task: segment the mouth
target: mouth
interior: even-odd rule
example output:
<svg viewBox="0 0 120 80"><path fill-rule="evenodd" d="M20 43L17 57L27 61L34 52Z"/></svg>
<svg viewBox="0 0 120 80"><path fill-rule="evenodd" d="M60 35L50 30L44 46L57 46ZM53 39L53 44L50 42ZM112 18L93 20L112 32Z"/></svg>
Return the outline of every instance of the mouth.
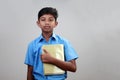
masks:
<svg viewBox="0 0 120 80"><path fill-rule="evenodd" d="M51 27L49 26L44 26L45 29L49 29Z"/></svg>
<svg viewBox="0 0 120 80"><path fill-rule="evenodd" d="M44 26L45 31L46 30L49 30L50 28L50 26Z"/></svg>

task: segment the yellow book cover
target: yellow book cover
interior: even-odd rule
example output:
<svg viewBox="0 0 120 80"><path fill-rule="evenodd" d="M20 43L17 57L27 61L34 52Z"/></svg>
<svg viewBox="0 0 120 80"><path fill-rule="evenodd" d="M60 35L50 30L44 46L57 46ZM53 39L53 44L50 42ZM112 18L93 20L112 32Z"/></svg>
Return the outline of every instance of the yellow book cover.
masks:
<svg viewBox="0 0 120 80"><path fill-rule="evenodd" d="M63 44L54 44L52 45L44 45L43 44L42 49L46 49L50 54L51 56L61 60L64 61L64 51ZM43 64L44 66L44 74L47 75L57 74L61 74L65 73L65 71L61 69L54 65L45 63ZM43 51L43 53L44 53L44 52Z"/></svg>

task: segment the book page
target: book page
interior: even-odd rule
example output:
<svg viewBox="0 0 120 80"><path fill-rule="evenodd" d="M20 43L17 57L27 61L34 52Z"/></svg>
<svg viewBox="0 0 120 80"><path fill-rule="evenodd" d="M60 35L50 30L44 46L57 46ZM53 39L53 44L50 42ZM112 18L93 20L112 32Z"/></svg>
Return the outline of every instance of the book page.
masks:
<svg viewBox="0 0 120 80"><path fill-rule="evenodd" d="M55 44L53 45L44 45L43 44L42 49L46 49L50 54L51 56L57 59L64 61L64 51L63 44ZM47 75L57 74L61 74L65 73L65 71L61 69L54 65L50 64L44 63L44 74ZM44 53L44 52L43 51L43 53Z"/></svg>

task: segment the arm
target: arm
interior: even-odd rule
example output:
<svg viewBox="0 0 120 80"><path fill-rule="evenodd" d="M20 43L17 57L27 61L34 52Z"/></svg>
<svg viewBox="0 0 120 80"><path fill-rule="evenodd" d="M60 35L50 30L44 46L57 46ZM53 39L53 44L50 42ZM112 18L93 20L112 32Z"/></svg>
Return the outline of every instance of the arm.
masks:
<svg viewBox="0 0 120 80"><path fill-rule="evenodd" d="M75 72L76 70L76 64L75 60L72 60L67 62L59 60L50 56L50 54L45 50L43 51L47 54L43 54L42 53L41 58L44 63L47 63L55 65L60 68L66 71L68 71Z"/></svg>
<svg viewBox="0 0 120 80"><path fill-rule="evenodd" d="M33 70L33 67L29 65L28 64L27 76L27 80L34 80L34 78L32 74Z"/></svg>
<svg viewBox="0 0 120 80"><path fill-rule="evenodd" d="M68 62L66 62L53 58L53 61L51 61L53 65L55 65L60 68L66 71L68 71L75 72L76 70L76 64L75 60L72 60Z"/></svg>

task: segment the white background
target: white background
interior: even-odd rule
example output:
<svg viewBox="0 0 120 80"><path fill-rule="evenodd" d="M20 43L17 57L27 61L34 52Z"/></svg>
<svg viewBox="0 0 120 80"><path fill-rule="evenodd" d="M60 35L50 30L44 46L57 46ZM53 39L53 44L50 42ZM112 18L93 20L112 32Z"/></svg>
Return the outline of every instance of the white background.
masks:
<svg viewBox="0 0 120 80"><path fill-rule="evenodd" d="M27 46L30 41L39 36L41 32L39 28L38 28L36 24L38 11L43 7L47 6L51 6L57 8L59 13L59 17L58 20L59 24L55 30L56 33L68 39L71 43L79 55L79 59L77 61L77 71L78 72L74 73L69 72L67 80L120 80L120 4L119 6L120 1L118 0L1 0L0 3L0 80L26 80L26 65L24 65L24 62Z"/></svg>

